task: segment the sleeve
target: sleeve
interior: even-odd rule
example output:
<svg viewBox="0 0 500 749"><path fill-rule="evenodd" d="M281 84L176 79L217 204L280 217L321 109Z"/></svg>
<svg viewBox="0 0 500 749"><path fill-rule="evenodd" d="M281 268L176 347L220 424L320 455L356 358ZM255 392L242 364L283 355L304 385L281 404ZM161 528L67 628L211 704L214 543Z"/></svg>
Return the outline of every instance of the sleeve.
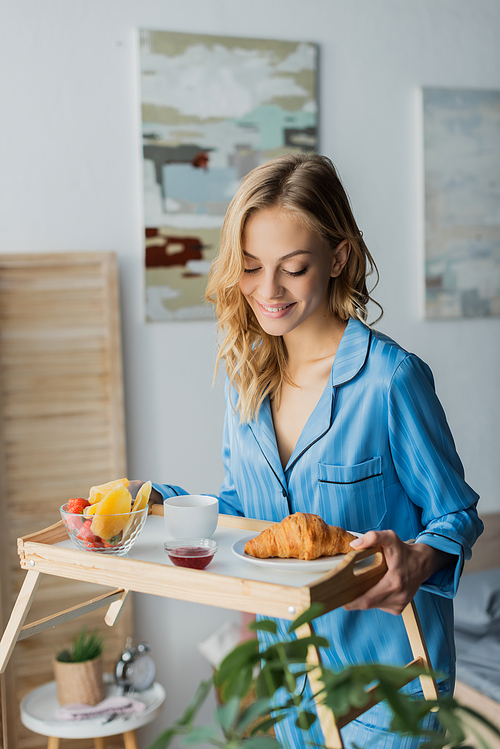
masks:
<svg viewBox="0 0 500 749"><path fill-rule="evenodd" d="M175 496L185 495L190 494L182 488L178 486L163 484L153 483L152 487L158 491L164 500Z"/></svg>
<svg viewBox="0 0 500 749"><path fill-rule="evenodd" d="M236 426L237 417L232 404L229 391L229 381L226 377L225 392L226 410L225 414L222 445L222 459L225 473L223 482L221 486L219 500L219 511L224 514L244 516L244 511L233 481L231 453L234 442L234 430Z"/></svg>
<svg viewBox="0 0 500 749"><path fill-rule="evenodd" d="M456 564L437 572L422 585L422 589L448 597L454 597L457 589L464 562L471 557L473 544L484 528L477 514L476 506L479 496L465 481L463 467L455 448L454 442L441 404L435 392L432 374L428 366L414 355L408 355L399 365L391 381L389 400L389 431L392 456L400 482L411 501L421 509L421 521L423 528L415 540L456 556Z"/></svg>

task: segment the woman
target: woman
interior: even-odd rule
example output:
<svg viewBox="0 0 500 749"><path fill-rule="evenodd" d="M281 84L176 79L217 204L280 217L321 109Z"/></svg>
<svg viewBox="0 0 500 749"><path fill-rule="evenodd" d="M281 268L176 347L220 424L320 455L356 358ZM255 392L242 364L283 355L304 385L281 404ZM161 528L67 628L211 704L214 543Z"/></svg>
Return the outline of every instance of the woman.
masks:
<svg viewBox="0 0 500 749"><path fill-rule="evenodd" d="M222 230L220 252L213 266L206 297L215 304L222 338L219 357L225 359L227 374L223 459L226 473L220 494L220 512L278 521L296 511L318 513L328 523L365 534L351 545L360 548L383 545L389 571L371 590L344 607L315 620L315 630L333 644L323 664L334 669L375 660L400 666L412 659L402 620L395 617L414 596L434 668L441 674L440 689L445 693L453 690L454 670L452 603L464 561L483 526L476 513L477 494L467 485L441 405L435 395L432 374L424 362L366 324L369 295L365 279L375 266L355 221L347 197L331 161L318 155L287 155L261 165L246 176L228 210ZM390 713L382 703L343 729L344 745L414 747L418 742L388 733ZM301 747L305 741L290 719L277 725L277 735L285 747ZM184 491L176 487L155 485L159 500ZM404 688L418 696L419 684L416 680ZM317 725L307 738L322 742ZM288 624L280 621L281 635Z"/></svg>

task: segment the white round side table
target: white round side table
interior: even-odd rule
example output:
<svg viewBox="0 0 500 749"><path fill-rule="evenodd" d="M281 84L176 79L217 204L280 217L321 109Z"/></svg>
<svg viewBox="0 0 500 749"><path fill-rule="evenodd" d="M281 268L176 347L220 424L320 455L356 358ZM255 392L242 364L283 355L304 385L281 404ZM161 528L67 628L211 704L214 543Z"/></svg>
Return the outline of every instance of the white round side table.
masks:
<svg viewBox="0 0 500 749"><path fill-rule="evenodd" d="M135 730L154 720L160 713L165 697L165 689L156 682L148 689L142 692L134 692L132 696L146 704L146 709L140 713L118 716L107 723L105 718L64 721L54 719L56 711L60 706L57 697L56 681L51 681L37 688L23 697L20 707L22 724L36 733L49 737L46 749L60 749L60 739L71 738L93 738L95 749L105 749L105 737L123 734L125 749L138 749ZM115 685L111 675L105 674L106 697L119 695L122 691Z"/></svg>

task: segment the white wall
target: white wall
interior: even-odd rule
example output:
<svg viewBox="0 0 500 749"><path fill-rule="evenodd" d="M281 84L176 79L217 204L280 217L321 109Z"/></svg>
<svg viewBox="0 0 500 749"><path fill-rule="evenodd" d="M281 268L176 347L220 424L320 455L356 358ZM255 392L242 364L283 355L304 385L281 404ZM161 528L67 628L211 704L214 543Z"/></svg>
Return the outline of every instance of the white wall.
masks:
<svg viewBox="0 0 500 749"><path fill-rule="evenodd" d="M0 252L116 249L119 259L122 295L129 476L176 482L195 492L216 492L222 476L219 453L223 410L221 377L213 390L211 382L215 350L215 326L211 323L144 324L143 311L140 139L137 81L136 29L142 28L314 41L320 45L321 150L335 161L351 196L358 222L379 266L381 281L377 295L386 312L381 328L430 363L471 484L481 493L482 512L500 511L499 423L500 319L425 322L420 315L422 282L422 223L418 90L421 85L500 88L500 6L497 0L307 0L114 0L0 0ZM142 732L143 743L153 738L163 724L175 720L200 678L209 671L194 647L229 615L225 612L151 597L137 596L137 629L153 645L161 679L169 688L163 720Z"/></svg>

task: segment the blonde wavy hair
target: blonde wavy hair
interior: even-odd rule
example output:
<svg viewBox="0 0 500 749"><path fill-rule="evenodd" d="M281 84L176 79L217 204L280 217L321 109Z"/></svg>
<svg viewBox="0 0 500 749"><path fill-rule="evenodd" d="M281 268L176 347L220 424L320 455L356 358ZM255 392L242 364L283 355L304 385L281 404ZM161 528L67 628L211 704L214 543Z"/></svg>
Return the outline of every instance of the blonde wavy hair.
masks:
<svg viewBox="0 0 500 749"><path fill-rule="evenodd" d="M212 265L205 299L215 305L218 320L219 350L216 367L223 358L230 383L238 392L237 409L244 424L257 419L261 404L267 395L279 404L282 386L286 382L293 384L287 374L287 353L282 337L270 336L261 327L239 287L244 268L243 244L245 225L249 216L262 209L278 206L293 214L308 228L324 238L333 250L346 238L352 247L349 258L340 275L329 280L329 310L341 319L356 318L365 322L367 318L367 305L370 300L381 308L370 296L366 282L367 276L374 272L378 283L378 272L354 218L348 198L333 164L327 157L314 154L289 154L271 160L253 169L243 180L227 211L222 229L219 253Z"/></svg>

